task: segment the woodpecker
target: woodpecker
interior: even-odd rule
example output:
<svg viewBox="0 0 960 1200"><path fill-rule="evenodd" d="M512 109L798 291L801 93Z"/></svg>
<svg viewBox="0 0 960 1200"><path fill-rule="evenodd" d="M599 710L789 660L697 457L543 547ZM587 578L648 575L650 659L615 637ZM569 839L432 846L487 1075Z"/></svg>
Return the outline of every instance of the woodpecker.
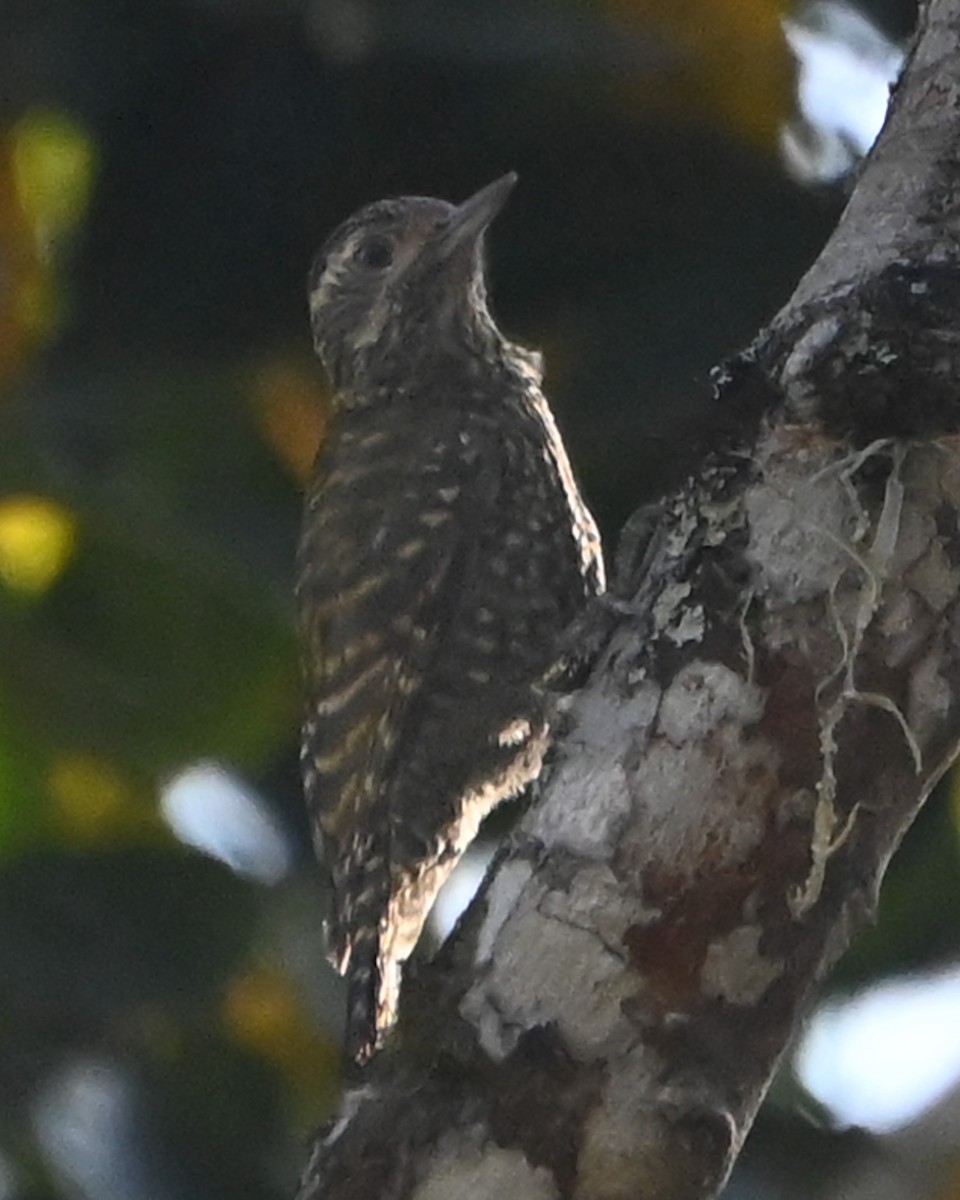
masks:
<svg viewBox="0 0 960 1200"><path fill-rule="evenodd" d="M332 413L306 498L297 569L297 605L307 690L301 769L316 847L332 878L331 957L348 981L345 1054L363 1066L395 1022L402 964L414 948L437 893L494 804L518 793L538 775L550 734L545 689L562 676L558 639L605 583L598 528L583 501L541 384L540 356L505 339L493 321L486 301L484 235L517 180L511 172L457 206L427 197L405 197L368 204L333 232L312 264L309 295L313 340L333 389Z"/></svg>

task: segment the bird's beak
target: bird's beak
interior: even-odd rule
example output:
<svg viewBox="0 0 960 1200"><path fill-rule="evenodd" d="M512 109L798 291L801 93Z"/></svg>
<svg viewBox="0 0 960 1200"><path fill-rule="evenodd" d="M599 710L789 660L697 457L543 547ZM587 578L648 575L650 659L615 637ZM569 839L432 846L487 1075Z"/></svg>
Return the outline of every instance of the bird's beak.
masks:
<svg viewBox="0 0 960 1200"><path fill-rule="evenodd" d="M461 248L474 244L503 207L518 178L515 172L509 172L477 192L455 208L449 222L443 228L439 236L437 245L442 257L448 257Z"/></svg>

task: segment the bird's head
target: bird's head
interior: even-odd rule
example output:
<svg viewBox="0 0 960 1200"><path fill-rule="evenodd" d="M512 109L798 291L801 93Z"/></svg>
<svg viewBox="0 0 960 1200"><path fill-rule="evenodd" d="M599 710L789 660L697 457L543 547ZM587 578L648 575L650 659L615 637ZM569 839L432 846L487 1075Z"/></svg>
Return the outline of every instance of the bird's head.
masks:
<svg viewBox="0 0 960 1200"><path fill-rule="evenodd" d="M485 303L483 235L514 186L517 177L511 172L485 187L458 206L433 198L405 197L377 202L362 208L333 232L314 261L308 286L314 345L336 388L348 391L361 388L366 380L389 377L391 363L404 353L419 361L423 355L462 351L464 344L482 347L485 340L498 337Z"/></svg>

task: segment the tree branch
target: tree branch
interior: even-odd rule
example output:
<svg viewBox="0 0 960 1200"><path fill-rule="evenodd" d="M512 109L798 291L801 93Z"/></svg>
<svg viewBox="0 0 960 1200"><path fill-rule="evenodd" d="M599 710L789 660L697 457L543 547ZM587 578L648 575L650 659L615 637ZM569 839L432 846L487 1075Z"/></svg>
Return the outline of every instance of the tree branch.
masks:
<svg viewBox="0 0 960 1200"><path fill-rule="evenodd" d="M475 904L437 961L409 980L402 1047L377 1061L317 1143L299 1198L480 1197L698 1200L715 1195L729 1172L786 1045L819 982L872 911L885 866L923 801L957 754L960 734L960 453L958 207L960 120L960 0L932 0L886 126L833 237L788 303L750 350L717 374L717 391L727 427L688 482L636 525L620 556L616 596L585 635L601 644L592 678L570 704L544 791L500 855Z"/></svg>

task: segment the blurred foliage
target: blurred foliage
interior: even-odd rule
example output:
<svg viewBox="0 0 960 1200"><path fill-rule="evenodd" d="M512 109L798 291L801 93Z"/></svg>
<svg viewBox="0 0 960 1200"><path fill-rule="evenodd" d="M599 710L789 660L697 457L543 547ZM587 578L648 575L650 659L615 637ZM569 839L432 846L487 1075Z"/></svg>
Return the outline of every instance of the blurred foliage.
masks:
<svg viewBox="0 0 960 1200"><path fill-rule="evenodd" d="M781 9L767 0L726 0L720 22L713 0L676 0L672 5L656 0L608 0L608 7L628 25L640 22L658 33L672 62L666 78L632 82L644 114L660 104L671 117L713 122L766 150L776 143L779 128L793 101L790 59L780 25Z"/></svg>
<svg viewBox="0 0 960 1200"><path fill-rule="evenodd" d="M322 880L311 859L295 774L299 689L291 594L300 487L323 433L325 385L309 347L303 285L311 254L326 232L358 203L403 190L460 198L506 169L518 169L522 183L492 238L496 307L506 327L547 352L549 391L609 543L625 515L673 481L677 460L703 420L709 366L744 343L786 297L838 217L842 194L805 192L786 179L777 156L778 129L792 114L793 72L774 0L406 0L47 0L6 0L0 17L0 715L0 1197L282 1197L302 1163L302 1137L334 1102L338 989L321 953ZM925 814L892 867L879 922L840 970L843 986L956 957L959 805L944 794ZM157 806L166 781L197 759L227 763L257 790L295 850L295 869L270 889L178 844ZM913 20L907 0L872 6L889 31L903 35ZM106 1131L95 1124L91 1095L112 1118Z"/></svg>

